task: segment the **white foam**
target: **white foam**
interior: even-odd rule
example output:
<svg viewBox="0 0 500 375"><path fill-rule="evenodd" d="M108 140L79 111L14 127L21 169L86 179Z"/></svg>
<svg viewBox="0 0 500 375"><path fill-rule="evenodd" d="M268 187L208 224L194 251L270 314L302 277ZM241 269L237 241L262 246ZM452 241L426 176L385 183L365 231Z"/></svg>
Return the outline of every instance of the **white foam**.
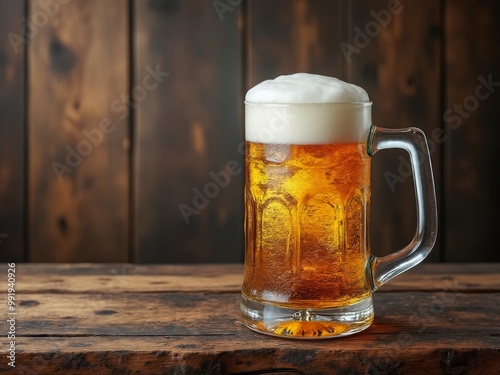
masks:
<svg viewBox="0 0 500 375"><path fill-rule="evenodd" d="M245 128L246 141L265 143L294 144L322 144L340 142L358 142L366 140L371 123L371 103L365 90L360 87L342 81L336 78L304 73L299 73L261 82L246 93Z"/></svg>

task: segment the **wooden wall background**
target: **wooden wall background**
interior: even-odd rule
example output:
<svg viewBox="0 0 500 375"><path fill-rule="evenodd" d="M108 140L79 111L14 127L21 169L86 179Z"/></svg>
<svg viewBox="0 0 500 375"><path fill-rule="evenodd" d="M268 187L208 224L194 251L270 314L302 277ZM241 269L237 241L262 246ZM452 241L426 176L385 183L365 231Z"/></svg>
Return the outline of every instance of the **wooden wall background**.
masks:
<svg viewBox="0 0 500 375"><path fill-rule="evenodd" d="M386 127L420 126L430 138L440 211L440 236L430 261L500 261L496 243L499 223L499 153L500 85L477 89L482 79L500 82L500 4L493 0L419 0L355 0L247 0L1 0L0 9L0 261L69 262L237 262L243 261L243 173L236 173L225 187L186 223L178 207L182 203L192 207L193 189L203 190L213 179L210 174L244 165L240 145L243 139L243 98L246 90L260 81L282 74L304 71L335 76L364 87L372 97L374 123ZM412 178L397 180L391 189L384 175L397 176L402 154L388 151L375 156L373 171L372 244L374 254L387 254L403 246L411 239L415 223ZM376 27L374 14L396 5L387 25ZM342 42L358 48L347 60L340 47ZM374 35L356 45L358 28ZM54 161L67 166L60 179L54 171ZM85 156L68 158L68 150L77 150Z"/></svg>

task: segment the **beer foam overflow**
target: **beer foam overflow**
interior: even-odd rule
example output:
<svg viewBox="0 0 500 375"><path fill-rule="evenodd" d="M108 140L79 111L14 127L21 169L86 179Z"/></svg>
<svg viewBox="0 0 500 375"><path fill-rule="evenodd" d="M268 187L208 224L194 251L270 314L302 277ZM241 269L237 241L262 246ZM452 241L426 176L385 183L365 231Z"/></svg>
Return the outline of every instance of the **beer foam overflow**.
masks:
<svg viewBox="0 0 500 375"><path fill-rule="evenodd" d="M366 140L371 124L371 103L365 90L358 86L344 82L336 78L306 73L296 73L296 74L280 76L273 80L267 80L255 86L247 92L245 99L245 136L247 141L261 143L290 144L319 144L357 142Z"/></svg>

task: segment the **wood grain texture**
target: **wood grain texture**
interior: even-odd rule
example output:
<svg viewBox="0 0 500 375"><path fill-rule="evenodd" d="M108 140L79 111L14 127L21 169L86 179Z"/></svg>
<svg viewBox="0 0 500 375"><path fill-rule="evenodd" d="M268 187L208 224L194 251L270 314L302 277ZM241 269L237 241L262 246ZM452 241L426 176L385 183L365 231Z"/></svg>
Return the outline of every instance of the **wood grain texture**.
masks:
<svg viewBox="0 0 500 375"><path fill-rule="evenodd" d="M440 205L441 173L441 144L435 141L441 133L441 33L441 12L439 2L430 0L414 2L406 1L394 2L379 1L353 1L349 3L351 23L346 31L345 42L354 49L347 49L346 68L347 80L362 87L368 92L373 103L373 124L388 128L419 127L426 133L431 151L438 201ZM371 240L373 254L384 255L393 252L407 245L413 237L416 226L413 180L406 153L392 150L378 153L373 159L372 167ZM436 262L441 257L440 239L427 259Z"/></svg>
<svg viewBox="0 0 500 375"><path fill-rule="evenodd" d="M134 205L135 257L136 262L234 262L243 260L243 155L239 147L242 141L241 44L239 24L240 6L232 6L220 18L212 2L150 0L146 1L134 1L135 46L134 55L135 65L134 74L135 84L141 82L147 67L157 68L169 75L138 104L135 113Z"/></svg>
<svg viewBox="0 0 500 375"><path fill-rule="evenodd" d="M500 30L498 19L500 15L500 4L495 1L483 1L480 5L463 0L446 2L446 30L447 40L445 53L446 59L446 106L443 116L445 128L449 138L445 144L446 160L445 158L446 178L445 192L446 200L445 212L446 248L444 260L449 261L500 261L499 251L490 251L488 247L497 243L498 213L500 209L500 199L497 193L500 187L500 178L497 173L500 160L497 141L500 136L498 121L500 117L500 45L498 37ZM494 83L484 85L490 80Z"/></svg>
<svg viewBox="0 0 500 375"><path fill-rule="evenodd" d="M70 277L73 269L75 277L89 272L97 280L103 275L109 275L118 265L29 265L19 264L17 268L19 290L17 294L17 342L16 369L25 373L106 374L124 373L239 374L291 373L296 374L456 373L479 374L494 373L498 367L500 351L500 297L498 285L464 293L437 285L434 292L425 291L426 283L418 281L418 277L436 276L445 281L455 277L464 287L484 275L483 283L492 276L499 280L500 264L424 265L412 271L415 280L406 284L406 291L395 293L377 292L374 297L376 316L373 325L364 332L337 340L311 341L277 339L251 332L240 323L238 315L240 291L206 291L204 279L196 275L219 275L222 286L227 275L234 275L242 265L178 266L126 266L130 274L147 276L164 270L175 276L191 275L200 288L185 292L134 293L135 286L118 293L109 289L95 290L95 282L82 283L81 293L47 293L34 290L43 277ZM0 320L0 331L6 331L8 322ZM181 287L185 282L178 278L174 283ZM7 370L6 363L0 363L0 371ZM6 296L1 294L0 303L5 304ZM30 279L23 275L36 276Z"/></svg>
<svg viewBox="0 0 500 375"><path fill-rule="evenodd" d="M239 304L241 297L239 293L116 293L112 294L100 293L92 295L84 294L19 294L17 311L20 316L17 327L19 335L23 337L36 336L94 336L207 336L211 335L232 336L234 341L238 336L248 337L246 330L239 321ZM374 295L374 306L377 311L374 324L367 330L367 334L394 334L405 331L416 334L423 324L428 334L443 335L443 340L461 342L468 333L471 337L467 345L475 344L492 335L492 342L500 343L500 337L495 339L493 335L500 333L500 295L496 293L462 295L457 293L430 293L413 291L397 293L379 293ZM7 322L1 322L0 328L7 328ZM477 321L470 328L471 318Z"/></svg>
<svg viewBox="0 0 500 375"><path fill-rule="evenodd" d="M246 52L247 57L246 90L266 79L272 79L280 75L301 72L307 72L338 77L342 78L342 63L341 56L336 47L341 42L341 30L344 21L342 2L337 0L333 1L324 0L316 1L294 0L282 0L276 1L255 0L248 2Z"/></svg>
<svg viewBox="0 0 500 375"><path fill-rule="evenodd" d="M199 374L206 375L229 374L237 375L260 374L284 375L288 374L329 375L352 374L390 374L394 373L413 374L456 374L464 373L473 375L494 374L498 364L498 344L487 344L469 341L436 343L435 335L429 334L419 340L412 340L410 344L399 347L387 338L382 342L383 335L375 335L370 339L351 338L342 340L341 344L302 342L294 344L259 335L248 331L246 341L228 340L228 336L166 337L129 337L125 338L107 337L32 337L19 344L22 353L18 354L19 368L29 373L74 374L114 374L131 372L135 374ZM371 348L363 353L358 349L364 345Z"/></svg>
<svg viewBox="0 0 500 375"><path fill-rule="evenodd" d="M25 118L25 49L22 20L25 14L25 6L23 1L9 0L0 2L0 261L4 262L21 261L25 260L25 196L26 181L25 176L26 161L25 154L25 139L26 135Z"/></svg>
<svg viewBox="0 0 500 375"><path fill-rule="evenodd" d="M237 264L184 266L180 265L153 265L143 266L127 264L98 265L82 264L59 264L57 265L30 264L23 265L17 276L19 293L84 293L88 294L101 293L109 293L200 292L236 293L240 291L243 279L243 265ZM401 292L414 290L417 284L419 291L432 292L446 290L450 292L473 293L484 291L500 291L500 267L496 264L453 265L423 264L397 277L382 287L381 292ZM6 267L2 264L0 271L6 273Z"/></svg>
<svg viewBox="0 0 500 375"><path fill-rule="evenodd" d="M29 166L29 260L37 262L42 261L128 261L129 139L128 121L115 108L128 94L128 6L126 0L97 1L77 0L62 4L48 17L40 1L31 0L30 5L30 18L45 13L48 21L39 29L29 45L29 142L28 146Z"/></svg>

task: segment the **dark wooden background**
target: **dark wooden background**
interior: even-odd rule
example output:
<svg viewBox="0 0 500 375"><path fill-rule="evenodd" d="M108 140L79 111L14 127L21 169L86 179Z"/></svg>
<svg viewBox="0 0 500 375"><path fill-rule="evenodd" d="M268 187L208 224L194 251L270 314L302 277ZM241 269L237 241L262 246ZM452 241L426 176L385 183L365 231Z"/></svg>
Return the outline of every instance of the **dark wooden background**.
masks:
<svg viewBox="0 0 500 375"><path fill-rule="evenodd" d="M0 261L65 262L239 262L243 260L243 172L232 176L228 184L186 223L179 209L180 204L193 207L194 188L201 191L213 181L211 174L225 170L230 161L234 167L244 165L240 145L243 139L243 98L246 90L264 79L300 71L336 76L364 87L372 98L374 124L390 128L417 126L425 130L431 144L440 215L440 238L429 259L433 261L500 261L497 241L499 223L499 183L500 87L480 88L480 99L476 98L480 77L500 82L500 3L493 0L421 0L417 1L279 0L202 0L1 0L0 11ZM374 157L371 238L373 251L377 256L395 251L411 239L415 224L412 178L394 177L406 170L398 151L383 151ZM376 15L395 3L398 11L382 26L375 24ZM66 164L67 151L79 149L85 155ZM356 45L358 29L374 35ZM54 162L67 166L61 179L54 171ZM346 59L340 45L359 48ZM85 134L94 134L96 144L89 150ZM154 80L150 71L164 72ZM385 178L393 177L392 190Z"/></svg>

